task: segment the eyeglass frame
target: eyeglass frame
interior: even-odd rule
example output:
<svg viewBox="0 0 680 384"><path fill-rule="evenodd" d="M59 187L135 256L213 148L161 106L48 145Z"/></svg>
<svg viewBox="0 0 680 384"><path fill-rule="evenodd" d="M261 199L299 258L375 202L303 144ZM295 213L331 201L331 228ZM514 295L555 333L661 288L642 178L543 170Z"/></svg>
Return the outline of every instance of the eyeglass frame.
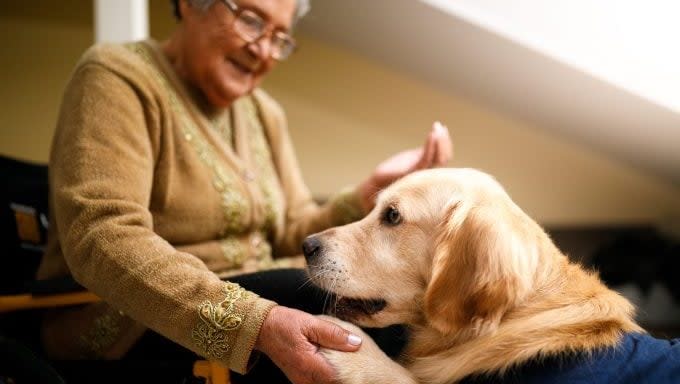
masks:
<svg viewBox="0 0 680 384"><path fill-rule="evenodd" d="M287 33L273 29L271 32L267 32L267 22L259 15L255 12L247 8L241 7L232 0L221 0L222 3L231 11L235 18L232 23L236 23L244 12L252 14L253 19L261 21L262 29L257 37L252 37L239 30L238 28L233 28L239 37L248 43L254 43L271 33L270 42L272 43L272 47L277 47L271 37L276 37L280 41L289 44L290 48L286 54L282 56L281 52L286 52L279 47L270 51L270 56L277 61L283 61L289 58L292 53L297 49L297 45L295 39ZM279 54L275 54L278 50Z"/></svg>

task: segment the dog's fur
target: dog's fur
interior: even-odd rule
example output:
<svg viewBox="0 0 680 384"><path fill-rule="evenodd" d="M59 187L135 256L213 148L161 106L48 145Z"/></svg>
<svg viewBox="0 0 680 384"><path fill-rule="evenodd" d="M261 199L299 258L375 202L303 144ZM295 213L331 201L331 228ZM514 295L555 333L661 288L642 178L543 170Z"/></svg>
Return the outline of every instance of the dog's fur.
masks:
<svg viewBox="0 0 680 384"><path fill-rule="evenodd" d="M337 315L362 326L379 327L400 323L411 326L410 341L404 353L404 368L389 360L363 332L364 344L358 353L346 353L324 350L325 355L337 369L343 383L454 383L471 374L499 373L537 358L595 350L616 345L624 332L644 332L633 320L633 307L627 300L605 286L596 275L571 262L557 248L543 229L517 206L491 176L473 169L435 169L414 173L396 182L381 193L373 211L361 221L326 231L308 238L305 251L311 279L316 284L338 295ZM380 300L384 306L364 309L352 299Z"/></svg>

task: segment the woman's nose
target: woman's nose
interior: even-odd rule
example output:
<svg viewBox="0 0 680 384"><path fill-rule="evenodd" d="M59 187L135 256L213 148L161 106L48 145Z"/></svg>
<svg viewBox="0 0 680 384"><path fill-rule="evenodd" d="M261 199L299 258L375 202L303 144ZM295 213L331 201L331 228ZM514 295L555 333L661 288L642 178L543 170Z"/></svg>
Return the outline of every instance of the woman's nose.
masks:
<svg viewBox="0 0 680 384"><path fill-rule="evenodd" d="M270 34L265 34L257 40L249 44L250 51L257 56L260 60L265 61L270 59L272 54L272 44Z"/></svg>

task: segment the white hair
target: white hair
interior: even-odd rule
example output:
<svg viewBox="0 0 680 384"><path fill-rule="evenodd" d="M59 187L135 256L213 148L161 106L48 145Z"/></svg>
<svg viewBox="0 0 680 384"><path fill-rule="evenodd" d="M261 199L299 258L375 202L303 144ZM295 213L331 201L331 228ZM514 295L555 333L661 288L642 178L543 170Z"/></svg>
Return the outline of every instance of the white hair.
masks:
<svg viewBox="0 0 680 384"><path fill-rule="evenodd" d="M293 21L294 26L302 17L308 13L311 8L310 0L296 0L296 9ZM204 11L208 9L216 0L187 0L189 4L193 7L200 9ZM174 13L177 18L181 20L181 16L179 13L179 9L178 2L181 0L172 0L172 4L174 8Z"/></svg>

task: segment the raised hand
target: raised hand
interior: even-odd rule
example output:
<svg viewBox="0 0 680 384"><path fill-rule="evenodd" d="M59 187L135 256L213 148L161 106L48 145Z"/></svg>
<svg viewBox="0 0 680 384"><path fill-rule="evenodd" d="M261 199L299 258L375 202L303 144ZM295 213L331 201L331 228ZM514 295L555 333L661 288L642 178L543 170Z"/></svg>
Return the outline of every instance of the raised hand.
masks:
<svg viewBox="0 0 680 384"><path fill-rule="evenodd" d="M451 158L453 149L451 139L447 128L437 121L433 125L423 146L421 147L402 151L390 157L379 164L369 178L360 185L358 190L365 213L371 210L375 202L375 197L378 192L400 178L414 171L429 168L441 166L445 165Z"/></svg>

